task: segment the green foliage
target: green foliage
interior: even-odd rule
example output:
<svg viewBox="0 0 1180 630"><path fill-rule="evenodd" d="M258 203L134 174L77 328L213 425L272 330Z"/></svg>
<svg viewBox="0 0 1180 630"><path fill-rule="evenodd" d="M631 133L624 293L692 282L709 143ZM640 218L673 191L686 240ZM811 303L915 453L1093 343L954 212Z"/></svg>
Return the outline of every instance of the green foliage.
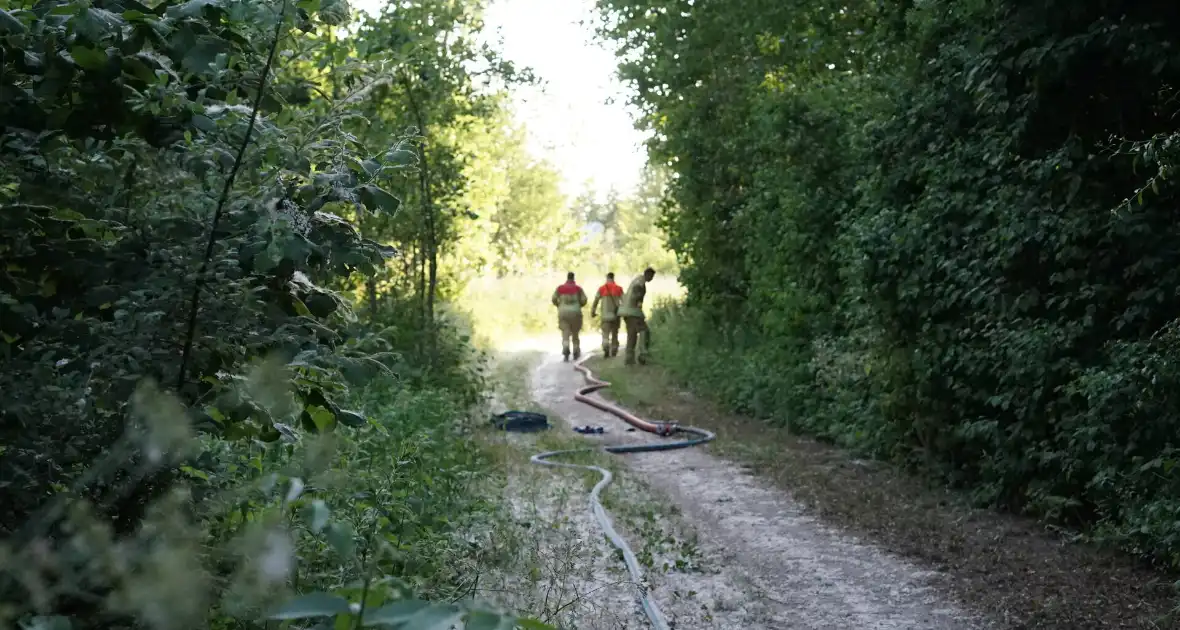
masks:
<svg viewBox="0 0 1180 630"><path fill-rule="evenodd" d="M545 161L532 158L527 152L524 130L510 118L507 111L499 110L464 127L460 144L470 152L464 171L471 184L464 192L464 202L477 216L459 226L457 241L446 250L441 262L446 275L454 280L447 293L452 311L469 319L478 346L489 347L527 336L556 330L556 319L549 300L555 287L564 281L566 271L575 271L587 291L594 291L609 270L615 269L621 278L629 278L651 263L657 266L664 278L675 276L675 260L664 244L656 224L665 179L654 170L634 196L624 201L613 196L604 204L595 204L592 196L569 202L560 190L559 173ZM592 234L586 228L594 220L608 226L606 233Z"/></svg>
<svg viewBox="0 0 1180 630"><path fill-rule="evenodd" d="M601 0L604 35L616 42L652 139L652 158L675 172L664 224L682 265L687 308L665 311L657 339L679 335L687 347L661 351L685 377L698 379L736 408L875 454L919 466L973 491L981 502L1029 511L1174 567L1180 566L1175 510L1180 493L1173 480L1177 419L1172 399L1177 297L1173 170L1177 162L1176 93L1180 72L1172 47L1180 13L1173 3L1148 3L1132 11L1095 1L900 3L680 3L661 0Z"/></svg>
<svg viewBox="0 0 1180 630"><path fill-rule="evenodd" d="M75 478L78 467L111 447L123 432L123 406L142 377L176 381L181 395L206 407L192 418L199 428L233 439L279 439L272 411L229 394L232 370L249 359L275 353L305 370L297 395L303 405L333 408L325 393L341 387L340 374L379 370L380 358L329 326L350 316L338 295L314 281L374 271L383 262L383 248L363 238L333 210L363 201L362 187L377 189L381 181L356 177L332 160L364 149L358 142L326 137L321 119L296 125L289 110L270 119L239 103L246 74L267 67L268 47L248 47L250 37L282 43L286 17L263 5L160 8L150 14L122 6L115 12L62 3L42 18L32 11L15 13L30 24L26 40L7 39L6 58L43 42L50 69L6 67L9 90L45 85L46 77L62 73L61 85L37 100L5 100L4 119L24 127L6 126L3 170L12 184L5 195L3 243L6 272L3 282L5 433L7 478L26 481L6 485L9 529L43 498L47 488ZM66 59L53 48L84 40L111 47L113 77L54 67ZM202 45L219 49L218 66L182 67ZM134 72L138 57L151 58L166 69L140 76ZM109 102L87 100L117 78L127 90L116 89ZM240 164L239 195L217 198ZM235 12L235 18L212 35L194 35ZM254 149L239 159L234 156L252 135ZM295 80L285 74L273 80L280 86ZM134 120L123 128L109 121ZM148 33L136 34L140 20Z"/></svg>
<svg viewBox="0 0 1180 630"><path fill-rule="evenodd" d="M262 628L268 610L292 620L318 611L335 615L336 628L396 602L469 600L480 571L496 561L481 535L497 516L478 486L487 465L464 420L483 396L482 358L448 320L434 316L438 254L456 238L466 180L452 131L494 110L495 89L478 86L468 64L483 60L487 77L514 82L519 73L474 43L479 3L421 2L363 22L346 37L337 30L349 20L347 3L324 1L195 0L165 3L0 1L0 389L0 503L0 626L92 628ZM466 603L460 608L424 604L407 627L435 627L444 609L471 627L511 627L517 620Z"/></svg>
<svg viewBox="0 0 1180 630"><path fill-rule="evenodd" d="M668 169L649 166L644 172L640 184L632 194L622 199L616 190L610 190L602 203L596 201L593 191L589 190L574 201L574 211L584 224L600 227L600 231L593 232L587 244L587 252L582 265L592 262L599 276L612 269L622 276L637 273L650 266L662 274L675 277L679 270L675 255L668 247L659 224L667 199L665 192L668 182Z"/></svg>
<svg viewBox="0 0 1180 630"><path fill-rule="evenodd" d="M505 278L566 267L579 262L585 249L580 246L581 228L560 189L560 174L553 165L530 155L527 148L525 129L502 107L494 113L467 126L462 143L469 151L464 170L467 178L474 183L465 191L464 202L478 216L465 224L459 240L448 253L445 263L449 272L466 283L488 278Z"/></svg>
<svg viewBox="0 0 1180 630"><path fill-rule="evenodd" d="M505 118L493 118L473 133L472 146L488 148L469 164L469 177L476 182L467 192L471 207L482 208L479 218L471 223L444 263L453 276L463 278L455 294L454 305L471 319L473 335L480 347L491 347L537 334L553 333L557 325L550 299L554 288L564 280L565 273L573 270L590 297L609 271L615 271L621 284L652 264L660 274L648 293L655 297L679 294L674 281L678 266L657 225L667 178L666 171L650 168L638 190L624 200L612 190L603 203L597 202L591 189L570 203L561 193L557 174L546 162L533 160L526 154L523 131Z"/></svg>

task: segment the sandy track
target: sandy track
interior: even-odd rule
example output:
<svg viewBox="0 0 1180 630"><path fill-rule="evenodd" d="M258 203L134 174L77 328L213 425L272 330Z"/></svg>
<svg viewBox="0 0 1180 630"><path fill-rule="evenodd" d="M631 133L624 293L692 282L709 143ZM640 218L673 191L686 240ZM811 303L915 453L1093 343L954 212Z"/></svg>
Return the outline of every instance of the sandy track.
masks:
<svg viewBox="0 0 1180 630"><path fill-rule="evenodd" d="M919 568L885 552L852 539L808 516L787 494L745 473L740 467L710 455L705 448L625 456L627 466L659 500L675 506L682 516L673 524L679 536L696 537L704 569L673 570L650 577L657 601L677 628L861 629L870 630L974 630L993 626L985 620L969 615L943 595L940 575ZM571 426L591 424L607 427L607 435L586 439L612 442L652 441L661 439L641 432L627 432L628 425L605 413L575 401L571 396L585 379L551 352L531 371L531 391L538 403L559 415ZM636 536L620 523L624 535L637 548Z"/></svg>

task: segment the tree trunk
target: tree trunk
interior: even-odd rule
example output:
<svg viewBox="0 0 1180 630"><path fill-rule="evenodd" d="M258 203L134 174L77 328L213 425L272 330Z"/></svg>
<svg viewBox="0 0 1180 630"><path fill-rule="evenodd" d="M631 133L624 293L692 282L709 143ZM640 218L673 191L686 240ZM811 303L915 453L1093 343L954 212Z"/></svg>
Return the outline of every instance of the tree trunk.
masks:
<svg viewBox="0 0 1180 630"><path fill-rule="evenodd" d="M407 75L402 73L402 81L411 111L420 134L423 138L420 150L419 184L425 224L424 253L424 261L427 268L425 284L425 309L428 361L433 362L435 345L435 298L437 290L437 239L435 213L433 206L426 135L427 131L425 118L417 100L414 96L412 85Z"/></svg>

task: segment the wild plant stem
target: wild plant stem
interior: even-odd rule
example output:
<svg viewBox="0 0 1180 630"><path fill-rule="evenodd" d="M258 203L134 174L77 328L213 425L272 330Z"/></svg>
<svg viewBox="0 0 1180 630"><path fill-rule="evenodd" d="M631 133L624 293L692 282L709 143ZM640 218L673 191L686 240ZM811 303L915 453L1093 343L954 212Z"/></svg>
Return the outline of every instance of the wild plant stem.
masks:
<svg viewBox="0 0 1180 630"><path fill-rule="evenodd" d="M187 370L195 340L201 295L211 261L216 240L217 230L245 153L253 134L259 109L281 37L289 1L283 0L273 39L259 82L259 87L253 103L247 128L243 139L239 147L231 170L226 180L213 216L203 258L197 273L192 294L184 346L179 367L176 385L177 391L182 388L186 380Z"/></svg>

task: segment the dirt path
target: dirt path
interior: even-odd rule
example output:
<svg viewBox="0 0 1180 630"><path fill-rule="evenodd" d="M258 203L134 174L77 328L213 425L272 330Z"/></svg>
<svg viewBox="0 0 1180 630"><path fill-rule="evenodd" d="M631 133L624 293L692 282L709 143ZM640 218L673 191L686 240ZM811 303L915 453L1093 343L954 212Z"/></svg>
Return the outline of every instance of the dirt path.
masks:
<svg viewBox="0 0 1180 630"><path fill-rule="evenodd" d="M699 449L626 456L624 469L647 485L654 501L666 501L684 516L673 520L673 536L696 539L702 561L695 566L673 567L650 577L656 599L677 628L735 628L811 629L852 628L869 630L970 629L993 627L988 621L966 613L943 595L940 575L920 569L885 552L852 539L808 516L788 495L755 478L737 466ZM589 424L607 427L608 433L597 440L612 442L659 440L642 432L627 432L627 424L572 399L573 390L585 383L582 376L549 352L531 372L531 391L537 402L572 426ZM643 543L624 521L620 528L636 550Z"/></svg>

